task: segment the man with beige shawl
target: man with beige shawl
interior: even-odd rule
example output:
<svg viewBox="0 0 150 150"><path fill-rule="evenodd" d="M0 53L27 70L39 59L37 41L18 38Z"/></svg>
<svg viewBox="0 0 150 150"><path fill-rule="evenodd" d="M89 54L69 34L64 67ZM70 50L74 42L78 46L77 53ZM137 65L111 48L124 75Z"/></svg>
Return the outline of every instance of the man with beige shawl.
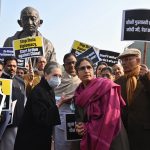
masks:
<svg viewBox="0 0 150 150"><path fill-rule="evenodd" d="M77 77L75 69L76 57L71 53L69 53L65 55L63 60L64 64L64 69L61 84L58 88L55 89L56 100L57 98L56 103L59 108L59 110L61 121L61 125L56 126L55 129L55 134L54 138L55 146L55 150L78 150L79 148L79 142L71 141L65 141L65 114L74 112L72 111L70 106L72 106L71 103L73 99L74 93L74 92L79 84L80 83L80 79Z"/></svg>

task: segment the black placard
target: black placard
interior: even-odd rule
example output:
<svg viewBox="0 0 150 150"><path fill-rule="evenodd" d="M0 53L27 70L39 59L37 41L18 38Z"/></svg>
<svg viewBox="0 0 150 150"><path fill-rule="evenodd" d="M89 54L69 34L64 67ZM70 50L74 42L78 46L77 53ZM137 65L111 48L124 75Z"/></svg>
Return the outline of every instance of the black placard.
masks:
<svg viewBox="0 0 150 150"><path fill-rule="evenodd" d="M66 140L69 141L74 141L81 140L81 136L79 136L75 129L75 114L71 113L73 114L66 114L65 118L66 122Z"/></svg>
<svg viewBox="0 0 150 150"><path fill-rule="evenodd" d="M78 59L86 57L90 59L93 63L94 64L98 62L99 60L99 59L93 47L90 48L81 54L77 56L77 60Z"/></svg>
<svg viewBox="0 0 150 150"><path fill-rule="evenodd" d="M119 53L105 50L100 50L99 52L99 56L101 60L99 61L106 62L109 66L113 66L113 65L118 63L118 58L117 58L119 55Z"/></svg>
<svg viewBox="0 0 150 150"><path fill-rule="evenodd" d="M17 59L17 63L18 61L17 65L18 67L23 68L25 67L25 59Z"/></svg>
<svg viewBox="0 0 150 150"><path fill-rule="evenodd" d="M132 40L136 41L134 40L143 41L150 41L150 10L146 9L135 9L133 10L124 10L123 12L122 27L122 31L121 40Z"/></svg>

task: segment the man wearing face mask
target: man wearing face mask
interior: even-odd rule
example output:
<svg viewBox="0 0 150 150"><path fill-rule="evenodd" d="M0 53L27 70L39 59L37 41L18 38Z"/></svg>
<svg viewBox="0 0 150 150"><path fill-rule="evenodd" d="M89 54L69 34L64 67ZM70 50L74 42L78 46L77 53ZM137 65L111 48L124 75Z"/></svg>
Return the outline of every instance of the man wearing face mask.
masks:
<svg viewBox="0 0 150 150"><path fill-rule="evenodd" d="M56 62L50 62L49 64L48 62L44 69L44 75L41 79L40 83L35 86L28 97L24 113L23 118L18 129L18 130L15 143L14 150L50 150L51 148L51 140L52 130L54 126L60 124L60 119L58 109L55 103L55 99L54 88L56 88L61 82L61 77L62 75L60 67Z"/></svg>
<svg viewBox="0 0 150 150"><path fill-rule="evenodd" d="M43 20L40 19L39 12L34 8L30 7L26 7L21 11L20 20L18 20L18 24L24 29L21 31L17 31L14 36L7 38L5 42L4 43L3 47L13 47L13 40L24 38L31 36L42 36L43 38L44 53L45 55L44 57L46 58L47 62L54 61L56 61L56 54L53 46L51 42L44 37L42 35L38 30L38 28L42 25L43 21ZM33 67L35 67L36 63L36 58L32 59Z"/></svg>

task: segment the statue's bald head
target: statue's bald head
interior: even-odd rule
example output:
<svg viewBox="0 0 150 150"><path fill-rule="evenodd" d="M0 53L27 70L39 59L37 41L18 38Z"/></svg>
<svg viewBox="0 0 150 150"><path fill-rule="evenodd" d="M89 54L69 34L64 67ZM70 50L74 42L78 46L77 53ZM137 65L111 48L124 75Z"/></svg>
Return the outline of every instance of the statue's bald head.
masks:
<svg viewBox="0 0 150 150"><path fill-rule="evenodd" d="M25 7L21 12L20 19L22 19L22 17L32 13L34 11L36 14L38 18L40 18L39 15L38 9L37 11L35 8L31 7Z"/></svg>
<svg viewBox="0 0 150 150"><path fill-rule="evenodd" d="M35 8L31 7L26 7L21 11L20 20L18 20L18 25L19 23L20 27L23 27L24 33L25 31L28 35L32 35L37 33L38 26L39 28L43 22L44 21L40 19L39 14L39 13Z"/></svg>

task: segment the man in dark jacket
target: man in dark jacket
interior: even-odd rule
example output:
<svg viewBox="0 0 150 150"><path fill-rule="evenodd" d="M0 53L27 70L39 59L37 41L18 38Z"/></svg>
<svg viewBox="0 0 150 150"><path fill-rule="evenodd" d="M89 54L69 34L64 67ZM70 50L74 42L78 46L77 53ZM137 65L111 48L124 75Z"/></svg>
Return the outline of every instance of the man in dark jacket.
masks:
<svg viewBox="0 0 150 150"><path fill-rule="evenodd" d="M12 114L13 119L12 124L6 127L6 129L2 137L0 144L0 150L13 150L14 143L17 131L17 128L19 124L23 114L25 101L25 86L24 81L20 78L16 76L17 64L17 60L16 58L11 56L12 57L6 57L4 60L4 72L1 77L1 78L12 79L12 98L11 96L12 101L16 101L16 103L13 115ZM3 112L3 117L7 118L8 113Z"/></svg>
<svg viewBox="0 0 150 150"><path fill-rule="evenodd" d="M61 80L61 75L62 77L60 66L55 62L51 62L46 65L44 69L44 76L41 80L40 83L35 86L31 92L27 100L24 113L23 118L18 129L17 135L15 143L14 150L50 150L51 148L51 140L52 130L54 126L60 124L60 119L58 109L55 103L55 99L54 88L58 86L60 84Z"/></svg>
<svg viewBox="0 0 150 150"><path fill-rule="evenodd" d="M122 76L115 82L122 86L121 87L122 97L123 95L124 100L126 100L126 107L123 109L122 114L122 119L126 129L127 129L128 136L131 150L149 150L150 148L150 96L150 72L147 67L146 65L141 65L141 53L138 49L134 49L133 48L129 49L126 49L119 57L119 58L124 69L124 76Z"/></svg>

